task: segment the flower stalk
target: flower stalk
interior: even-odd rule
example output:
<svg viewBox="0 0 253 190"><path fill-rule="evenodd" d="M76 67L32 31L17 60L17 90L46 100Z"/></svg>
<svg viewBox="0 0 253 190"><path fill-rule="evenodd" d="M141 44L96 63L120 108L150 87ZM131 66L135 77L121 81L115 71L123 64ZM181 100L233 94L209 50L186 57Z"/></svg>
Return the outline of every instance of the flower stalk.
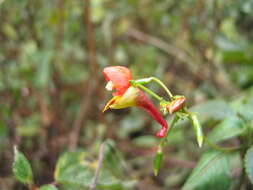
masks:
<svg viewBox="0 0 253 190"><path fill-rule="evenodd" d="M143 85L147 84L151 82L154 82L161 86L166 92L170 99L174 98L173 97L173 96L171 92L162 81L155 77L148 77L150 78L145 78L131 81L134 85L139 84L139 85Z"/></svg>
<svg viewBox="0 0 253 190"><path fill-rule="evenodd" d="M163 102L163 98L158 95L151 90L145 87L144 85L133 82L131 82L131 86L132 84L133 86L141 88L141 89L156 99L161 102L162 100Z"/></svg>

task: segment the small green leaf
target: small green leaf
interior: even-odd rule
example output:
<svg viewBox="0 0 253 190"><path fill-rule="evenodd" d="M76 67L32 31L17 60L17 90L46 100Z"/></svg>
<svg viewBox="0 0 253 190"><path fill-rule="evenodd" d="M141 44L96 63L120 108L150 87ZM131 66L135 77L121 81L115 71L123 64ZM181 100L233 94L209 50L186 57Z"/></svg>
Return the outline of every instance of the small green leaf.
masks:
<svg viewBox="0 0 253 190"><path fill-rule="evenodd" d="M44 185L40 187L39 190L57 190L59 189L52 185Z"/></svg>
<svg viewBox="0 0 253 190"><path fill-rule="evenodd" d="M187 180L182 189L183 190L228 190L231 182L229 175L230 171L228 160L230 155L228 155L222 152L216 151L211 151L204 154L193 171L190 176Z"/></svg>
<svg viewBox="0 0 253 190"><path fill-rule="evenodd" d="M161 166L162 158L163 160L163 154L162 149L159 145L158 150L155 157L154 162L154 175L157 176Z"/></svg>
<svg viewBox="0 0 253 190"><path fill-rule="evenodd" d="M23 154L24 153L19 152L15 146L14 149L14 162L12 166L12 169L15 176L17 180L25 184L31 185L32 183L33 185L33 175L30 163L29 162Z"/></svg>
<svg viewBox="0 0 253 190"><path fill-rule="evenodd" d="M199 147L201 147L202 146L204 137L201 126L197 117L198 116L194 114L190 114L189 118L192 124L194 129L195 135L196 136Z"/></svg>
<svg viewBox="0 0 253 190"><path fill-rule="evenodd" d="M249 148L244 159L245 165L245 169L248 176L252 184L253 184L253 146L250 147L252 148Z"/></svg>

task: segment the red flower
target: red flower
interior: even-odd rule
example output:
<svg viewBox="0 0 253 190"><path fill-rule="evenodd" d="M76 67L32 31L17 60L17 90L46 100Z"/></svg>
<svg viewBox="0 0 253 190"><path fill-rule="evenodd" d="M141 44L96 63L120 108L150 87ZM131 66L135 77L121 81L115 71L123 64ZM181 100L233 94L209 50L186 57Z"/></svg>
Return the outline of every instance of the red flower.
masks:
<svg viewBox="0 0 253 190"><path fill-rule="evenodd" d="M106 89L109 90L116 90L113 94L113 98L108 102L104 108L103 112L110 108L113 109L120 109L128 107L136 106L141 108L145 110L154 119L162 126L162 128L156 135L159 137L165 137L168 126L166 121L165 120L150 100L139 88L131 86L130 81L131 79L132 81L132 76L131 72L128 68L121 66L110 66L112 67L108 67L104 68L103 73L108 83L107 82Z"/></svg>

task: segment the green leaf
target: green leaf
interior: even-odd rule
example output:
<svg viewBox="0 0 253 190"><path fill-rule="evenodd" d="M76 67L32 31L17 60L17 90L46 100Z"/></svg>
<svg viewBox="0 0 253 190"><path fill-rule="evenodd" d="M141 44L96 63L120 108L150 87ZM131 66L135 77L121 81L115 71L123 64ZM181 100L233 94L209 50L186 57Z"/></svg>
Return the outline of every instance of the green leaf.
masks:
<svg viewBox="0 0 253 190"><path fill-rule="evenodd" d="M103 167L102 167L98 182L98 189L117 189L134 188L132 187L136 184L136 180L127 180L126 176L125 175L128 167L121 152L117 149L115 143L111 139L107 139L109 140L106 140L104 154Z"/></svg>
<svg viewBox="0 0 253 190"><path fill-rule="evenodd" d="M248 149L246 155L244 159L245 167L246 172L252 184L253 184L253 146L250 146L252 147Z"/></svg>
<svg viewBox="0 0 253 190"><path fill-rule="evenodd" d="M219 124L210 132L209 132L208 136L207 136L210 141L215 142L223 141L224 140L235 137L242 134L245 130L246 128L244 123L241 119L236 116L227 118L224 120Z"/></svg>
<svg viewBox="0 0 253 190"><path fill-rule="evenodd" d="M102 188L100 189L106 188L115 189L119 189L121 188L121 184L120 180L113 176L112 176L108 170L102 170L99 177L99 184L98 182L97 187L98 189Z"/></svg>
<svg viewBox="0 0 253 190"><path fill-rule="evenodd" d="M62 184L60 183L66 184L72 184L84 186L89 186L94 174L88 167L90 166L84 161L85 156L85 152L81 151L76 151L78 152L67 152L62 155L59 159L56 165L55 173L54 174L56 183Z"/></svg>
<svg viewBox="0 0 253 190"><path fill-rule="evenodd" d="M128 189L132 189L133 187L137 182L136 180L128 180L127 181L126 176L124 178L120 179L119 180L118 176L112 175L111 171L106 169L107 168L102 168L104 169L101 169L98 182L97 185L97 189L100 190L108 189L109 190L119 190Z"/></svg>
<svg viewBox="0 0 253 190"><path fill-rule="evenodd" d="M57 190L59 189L52 185L44 185L40 187L39 190Z"/></svg>
<svg viewBox="0 0 253 190"><path fill-rule="evenodd" d="M12 169L14 174L17 180L25 184L31 185L32 183L33 185L33 175L30 163L29 162L26 158L22 153L18 151L16 147L14 147L14 164L13 162Z"/></svg>
<svg viewBox="0 0 253 190"><path fill-rule="evenodd" d="M226 190L229 188L231 180L230 181L229 174L230 170L228 161L229 155L226 154L221 152L215 151L211 151L204 154L186 182L183 187L183 190Z"/></svg>
<svg viewBox="0 0 253 190"><path fill-rule="evenodd" d="M57 178L69 167L67 166L73 165L82 161L83 159L84 161L85 153L82 151L78 151L76 152L67 152L61 155L58 160L56 166L54 174L55 179L57 180Z"/></svg>
<svg viewBox="0 0 253 190"><path fill-rule="evenodd" d="M219 120L223 119L227 117L231 117L231 116L235 115L235 113L231 107L223 100L215 99L217 100L213 100L207 101L203 103L193 107L191 110L192 112L196 112L199 117L201 120L214 119Z"/></svg>
<svg viewBox="0 0 253 190"><path fill-rule="evenodd" d="M253 117L253 108L252 110L253 104L253 98L246 96L247 97L243 96L245 97L238 98L232 103L232 107L236 110L241 117L246 120L251 121Z"/></svg>

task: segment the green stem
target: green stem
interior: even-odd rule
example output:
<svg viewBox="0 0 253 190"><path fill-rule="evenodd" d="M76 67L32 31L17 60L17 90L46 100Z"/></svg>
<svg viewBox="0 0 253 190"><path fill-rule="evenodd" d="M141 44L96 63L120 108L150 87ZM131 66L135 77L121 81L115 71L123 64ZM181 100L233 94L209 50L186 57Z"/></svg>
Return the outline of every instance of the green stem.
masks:
<svg viewBox="0 0 253 190"><path fill-rule="evenodd" d="M153 81L160 85L167 93L170 98L171 100L173 96L171 92L170 91L162 81L155 77L151 77L152 81Z"/></svg>
<svg viewBox="0 0 253 190"><path fill-rule="evenodd" d="M174 127L176 122L178 121L179 117L180 116L175 115L172 120L170 127L170 128L167 132L165 137L161 140L158 146L158 148L154 161L154 173L156 177L160 169L163 156L163 147L164 147L167 140L167 138L170 132Z"/></svg>
<svg viewBox="0 0 253 190"><path fill-rule="evenodd" d="M149 94L155 98L159 101L162 101L163 99L163 98L159 96L155 93L147 88L141 84L136 83L135 86L139 87L140 88L144 91Z"/></svg>
<svg viewBox="0 0 253 190"><path fill-rule="evenodd" d="M170 127L167 132L166 135L161 141L159 145L159 147L163 148L164 147L167 140L167 138L170 133L174 127L176 123L179 119L179 116L177 115L175 115L172 120L171 125L170 123Z"/></svg>
<svg viewBox="0 0 253 190"><path fill-rule="evenodd" d="M135 85L142 85L147 84L153 81L154 82L155 82L163 88L167 93L170 99L174 98L173 97L172 93L170 91L162 81L155 77L148 77L150 78L145 78L136 80L132 80L132 84Z"/></svg>

